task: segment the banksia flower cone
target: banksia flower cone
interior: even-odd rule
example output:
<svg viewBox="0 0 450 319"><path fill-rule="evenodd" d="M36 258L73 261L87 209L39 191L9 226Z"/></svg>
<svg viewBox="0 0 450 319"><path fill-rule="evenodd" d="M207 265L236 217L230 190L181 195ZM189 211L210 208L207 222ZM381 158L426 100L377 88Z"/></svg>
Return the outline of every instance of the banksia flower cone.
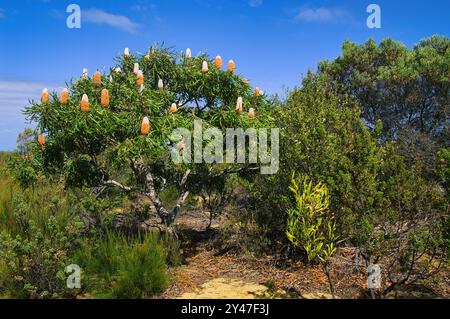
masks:
<svg viewBox="0 0 450 319"><path fill-rule="evenodd" d="M203 61L202 66L202 72L204 72L204 73L209 71L209 69L207 61Z"/></svg>
<svg viewBox="0 0 450 319"><path fill-rule="evenodd" d="M60 99L60 103L63 105L66 105L68 103L68 99L69 95L68 90L69 89L65 88L61 91Z"/></svg>
<svg viewBox="0 0 450 319"><path fill-rule="evenodd" d="M130 54L129 48L125 48L124 51L124 56L128 57Z"/></svg>
<svg viewBox="0 0 450 319"><path fill-rule="evenodd" d="M95 87L99 87L101 84L101 73L98 71L96 71L93 76L93 79L92 80Z"/></svg>
<svg viewBox="0 0 450 319"><path fill-rule="evenodd" d="M138 63L134 63L134 66L133 71L136 75L138 73L139 69L139 64Z"/></svg>
<svg viewBox="0 0 450 319"><path fill-rule="evenodd" d="M45 138L45 136L41 134L40 135L39 134L37 138L39 145L40 143L41 149L44 149L46 141Z"/></svg>
<svg viewBox="0 0 450 319"><path fill-rule="evenodd" d="M90 107L89 100L87 94L83 94L80 104L80 108L82 112L88 112L90 111Z"/></svg>
<svg viewBox="0 0 450 319"><path fill-rule="evenodd" d="M136 75L136 83L139 87L140 86L144 84L144 78L143 74L141 70L139 70Z"/></svg>
<svg viewBox="0 0 450 319"><path fill-rule="evenodd" d="M148 135L150 131L150 126L149 119L146 117L144 117L142 122L140 130L142 135Z"/></svg>
<svg viewBox="0 0 450 319"><path fill-rule="evenodd" d="M191 52L190 48L187 48L186 51L186 60L189 61L191 57Z"/></svg>
<svg viewBox="0 0 450 319"><path fill-rule="evenodd" d="M41 102L44 103L48 103L49 99L49 94L48 89L44 88L46 89L43 89L41 96Z"/></svg>
<svg viewBox="0 0 450 319"><path fill-rule="evenodd" d="M253 108L250 108L248 112L248 117L252 119L253 118L255 117L255 112Z"/></svg>
<svg viewBox="0 0 450 319"><path fill-rule="evenodd" d="M254 91L254 96L258 97L259 96L263 95L263 91L258 87L256 87Z"/></svg>
<svg viewBox="0 0 450 319"><path fill-rule="evenodd" d="M223 63L222 59L220 55L219 55L215 57L215 65L216 69L221 69L223 64Z"/></svg>
<svg viewBox="0 0 450 319"><path fill-rule="evenodd" d="M241 113L243 112L243 101L242 97L238 97L236 104L236 109L235 107L236 112Z"/></svg>
<svg viewBox="0 0 450 319"><path fill-rule="evenodd" d="M172 103L172 104L169 110L171 114L172 113L176 113L177 111L177 105L176 103Z"/></svg>
<svg viewBox="0 0 450 319"><path fill-rule="evenodd" d="M228 65L228 71L232 73L233 73L236 67L235 62L233 60L229 60Z"/></svg>
<svg viewBox="0 0 450 319"><path fill-rule="evenodd" d="M103 89L101 92L101 106L105 108L108 107L108 106L110 102L109 91L107 89Z"/></svg>
<svg viewBox="0 0 450 319"><path fill-rule="evenodd" d="M159 79L158 82L158 89L160 89L160 90L164 88L163 80L161 79Z"/></svg>
<svg viewBox="0 0 450 319"><path fill-rule="evenodd" d="M82 75L83 78L88 78L88 69L87 68L83 68Z"/></svg>

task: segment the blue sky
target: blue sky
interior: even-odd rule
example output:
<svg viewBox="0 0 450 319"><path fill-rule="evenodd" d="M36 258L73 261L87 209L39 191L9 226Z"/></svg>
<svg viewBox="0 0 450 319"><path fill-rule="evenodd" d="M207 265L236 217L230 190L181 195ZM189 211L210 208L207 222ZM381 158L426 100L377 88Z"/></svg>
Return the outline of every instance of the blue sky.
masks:
<svg viewBox="0 0 450 319"><path fill-rule="evenodd" d="M193 53L205 50L213 56L219 54L226 60L233 58L237 65L237 71L251 80L252 85L261 87L266 93L282 93L286 87L291 88L300 83L301 76L310 68L314 69L319 61L334 58L339 55L342 42L346 39L361 43L370 38L379 39L390 37L411 46L423 38L434 34L449 35L450 0L425 1L411 0L382 1L378 0L318 0L314 1L270 0L147 0L108 0L85 1L77 0L0 0L0 150L10 150L15 148L17 134L27 125L20 111L27 103L28 98L38 98L43 87L59 90L72 77L78 77L85 66L91 71L113 65L113 58L127 47L134 52L145 52L150 44L162 42L181 51L190 46ZM366 7L373 2L381 6L382 29L369 29L366 25ZM69 29L66 25L66 7L73 2L81 7L81 29Z"/></svg>

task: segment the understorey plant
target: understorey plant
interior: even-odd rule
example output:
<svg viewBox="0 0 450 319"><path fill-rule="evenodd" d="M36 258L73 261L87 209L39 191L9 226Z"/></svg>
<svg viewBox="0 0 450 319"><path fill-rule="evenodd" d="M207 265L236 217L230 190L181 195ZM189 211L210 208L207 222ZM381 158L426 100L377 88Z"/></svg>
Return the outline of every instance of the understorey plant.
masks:
<svg viewBox="0 0 450 319"><path fill-rule="evenodd" d="M296 247L300 248L305 253L308 262L320 262L323 270L328 280L330 291L334 299L335 297L335 288L331 276L329 265L329 259L336 251L336 241L338 237L336 233L336 227L333 215L329 208L330 201L327 186L321 183L313 184L312 180L307 176L297 178L293 172L290 188L295 198L295 204L292 208L288 210L288 217L286 235L289 241Z"/></svg>

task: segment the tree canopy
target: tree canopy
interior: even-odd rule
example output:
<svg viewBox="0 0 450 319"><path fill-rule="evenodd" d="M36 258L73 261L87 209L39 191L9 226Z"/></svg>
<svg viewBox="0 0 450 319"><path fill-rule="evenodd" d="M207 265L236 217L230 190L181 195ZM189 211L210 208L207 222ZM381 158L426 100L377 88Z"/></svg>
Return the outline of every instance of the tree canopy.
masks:
<svg viewBox="0 0 450 319"><path fill-rule="evenodd" d="M360 46L350 41L343 42L342 55L333 61L324 61L319 66L319 73L326 75L333 88L342 94L351 96L357 100L361 109L361 115L368 126L374 128L379 119L383 125L383 133L381 137L385 140L393 139L398 140L405 146L403 154L409 157L413 156L421 162L430 167L437 149L450 146L450 41L448 37L435 36L423 40L411 49L391 39L386 39L377 44L373 39ZM414 147L414 152L409 151Z"/></svg>
<svg viewBox="0 0 450 319"><path fill-rule="evenodd" d="M176 138L171 134L175 128L186 128L192 131L196 119L202 120L203 128L216 127L225 133L226 128L270 127L272 120L269 112L271 103L259 88L252 89L247 80L237 74L235 62L230 60L224 71L220 55L213 59L204 54L192 57L189 49L186 53L177 53L170 49L159 46L150 48L147 54L139 56L130 53L128 49L117 60L117 64L106 72L95 71L91 79L85 70L80 78L73 80L60 94L44 90L40 101L32 101L25 113L31 121L36 122L39 135L36 142L32 144L26 161L19 164L21 172L28 171L21 179L25 182L32 180L34 175L40 172L63 175L68 186L114 187L127 192L135 192L148 197L153 202L161 219L168 225L172 222L194 184L213 188L211 181L237 170L236 164L174 163L170 156L170 148L175 147L182 153L185 147L183 137ZM180 193L173 209L167 209L158 194L168 186L174 186ZM250 164L238 169L246 170Z"/></svg>

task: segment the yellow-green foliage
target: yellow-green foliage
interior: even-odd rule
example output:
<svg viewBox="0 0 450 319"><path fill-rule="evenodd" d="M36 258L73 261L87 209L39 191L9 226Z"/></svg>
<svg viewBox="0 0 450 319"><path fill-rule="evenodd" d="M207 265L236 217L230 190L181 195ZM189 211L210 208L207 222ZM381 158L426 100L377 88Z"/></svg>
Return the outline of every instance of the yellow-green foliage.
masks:
<svg viewBox="0 0 450 319"><path fill-rule="evenodd" d="M335 244L337 237L335 233L335 225L332 214L329 210L330 201L327 186L321 183L314 185L310 179L306 176L300 179L301 185L299 185L293 173L289 189L294 193L296 203L295 207L288 211L289 218L288 219L286 235L289 240L294 246L301 247L305 252L309 262L318 259L322 262L327 262L327 259L336 251Z"/></svg>
<svg viewBox="0 0 450 319"><path fill-rule="evenodd" d="M59 225L65 225L69 219L69 208L70 206L68 193L65 191L62 183L49 181L48 179L39 180L34 186L26 189L21 188L8 171L6 161L11 154L4 153L0 155L0 229L8 232L12 235L20 234L22 225L19 218L17 218L18 202L26 203L27 208L24 212L23 218L31 220L41 229L45 229L49 217L54 215Z"/></svg>

